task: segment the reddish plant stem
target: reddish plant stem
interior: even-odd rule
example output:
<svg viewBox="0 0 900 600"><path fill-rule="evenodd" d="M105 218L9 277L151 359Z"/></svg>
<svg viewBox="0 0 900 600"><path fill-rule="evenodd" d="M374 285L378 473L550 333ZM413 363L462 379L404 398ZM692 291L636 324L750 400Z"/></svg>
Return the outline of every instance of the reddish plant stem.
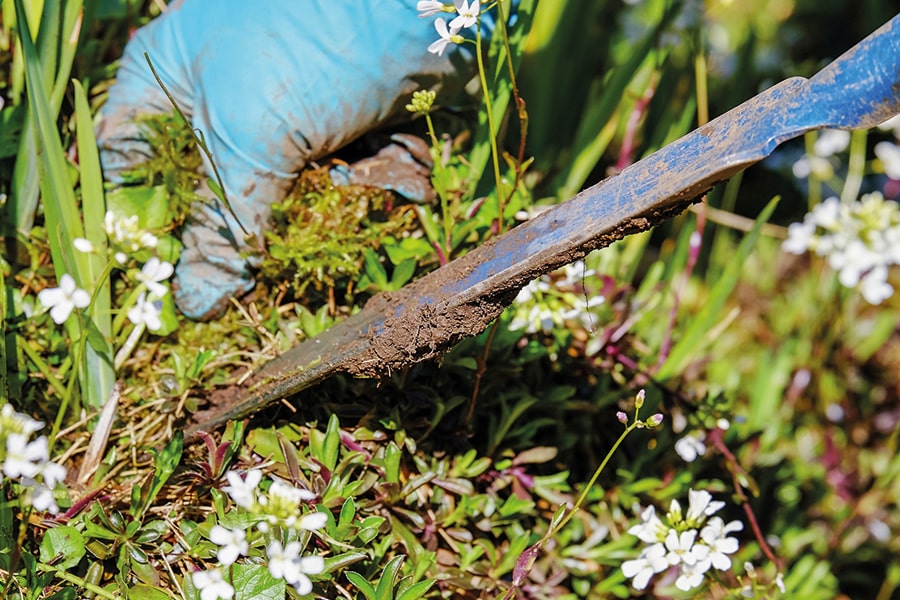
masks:
<svg viewBox="0 0 900 600"><path fill-rule="evenodd" d="M728 448L723 439L724 430L716 428L709 432L708 441L712 443L725 458L729 465L729 470L732 475L732 480L736 495L740 500L741 504L751 528L764 554L780 571L783 567L780 560L776 557L766 541L744 490L738 479L738 472L744 472L735 456Z"/></svg>
<svg viewBox="0 0 900 600"><path fill-rule="evenodd" d="M617 172L623 170L633 162L636 144L635 143L639 123L655 93L655 85L649 85L644 94L636 103L629 117L624 135L619 157L615 166Z"/></svg>

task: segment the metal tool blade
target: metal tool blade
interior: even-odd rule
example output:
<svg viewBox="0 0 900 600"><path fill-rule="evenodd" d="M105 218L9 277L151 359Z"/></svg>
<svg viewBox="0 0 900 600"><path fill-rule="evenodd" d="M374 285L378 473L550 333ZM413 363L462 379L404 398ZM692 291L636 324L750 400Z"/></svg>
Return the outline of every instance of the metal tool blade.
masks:
<svg viewBox="0 0 900 600"><path fill-rule="evenodd" d="M196 414L187 434L216 427L306 388L336 372L375 378L442 353L462 338L480 333L511 303L520 289L535 278L580 258L627 235L648 229L663 219L679 213L711 187L768 156L781 143L818 128L869 128L900 112L900 14L808 80L798 77L783 81L628 168L410 284L398 292L374 296L360 312L313 339L305 341L264 366L247 384L214 392L209 409Z"/></svg>

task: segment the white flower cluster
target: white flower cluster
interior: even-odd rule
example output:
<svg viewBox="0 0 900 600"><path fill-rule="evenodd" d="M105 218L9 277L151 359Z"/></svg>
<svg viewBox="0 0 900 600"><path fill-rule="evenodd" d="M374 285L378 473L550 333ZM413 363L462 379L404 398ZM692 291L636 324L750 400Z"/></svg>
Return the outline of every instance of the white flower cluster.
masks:
<svg viewBox="0 0 900 600"><path fill-rule="evenodd" d="M302 512L301 505L316 498L311 492L294 487L282 480L274 477L268 489L263 492L259 487L262 477L262 470L250 469L243 478L234 470L225 474L230 485L222 488L236 505L255 517L257 531L265 534L270 533L273 527L310 531L321 529L327 523L327 514L320 512ZM276 538L267 544L268 568L273 577L283 579L295 588L300 595L312 592L312 583L308 576L324 572L324 559L319 556L301 556L302 547L299 541L292 541L284 545ZM226 567L237 561L240 556L248 554L250 545L245 531L239 528L231 530L217 524L211 529L209 539L219 546L217 557L221 565ZM192 581L200 592L201 600L231 599L235 591L218 567L205 571L198 571L192 574Z"/></svg>
<svg viewBox="0 0 900 600"><path fill-rule="evenodd" d="M630 528L628 532L647 544L637 559L625 561L622 565L622 571L625 576L632 579L632 585L639 590L645 589L653 575L674 568L679 569L675 584L680 590L689 591L702 585L706 573L712 568L722 571L730 569L732 564L731 555L739 549L738 540L728 534L743 530L743 524L737 520L726 523L719 517L713 517L726 503L719 501L713 501L710 492L689 490L689 505L686 515L677 500L672 501L665 523L657 517L653 505L646 508L641 515L641 523Z"/></svg>
<svg viewBox="0 0 900 600"><path fill-rule="evenodd" d="M456 15L448 24L444 18L437 18L434 23L439 39L428 46L428 52L441 56L448 46L452 44L462 44L466 39L458 33L463 29L469 28L477 24L481 9L479 0L475 0L470 4L468 0L453 0L453 4L432 0L421 0L416 3L420 18L429 17L439 13L451 13Z"/></svg>
<svg viewBox="0 0 900 600"><path fill-rule="evenodd" d="M162 300L168 292L168 287L162 284L175 273L173 265L152 256L133 277L142 289L126 316L135 326L144 326L152 332L161 329ZM137 216L117 219L112 211L108 211L105 216L104 226L111 246L110 251L118 264L124 266L130 261L129 253L155 248L158 242L156 236L139 228ZM67 273L60 278L59 287L43 289L37 296L41 304L49 308L51 317L57 325L64 323L76 308L81 309L89 306L91 297L86 290L78 288L75 279ZM88 239L76 238L72 244L77 251L89 254L98 251Z"/></svg>
<svg viewBox="0 0 900 600"><path fill-rule="evenodd" d="M510 331L524 330L528 335L540 331L550 333L556 327L564 326L567 321L579 321L584 328L590 329L592 325L589 309L601 304L606 300L601 296L586 298L583 281L595 274L593 270L587 270L583 261L579 260L549 275L544 275L530 283L519 292L513 304L514 316L509 326Z"/></svg>
<svg viewBox="0 0 900 600"><path fill-rule="evenodd" d="M156 236L141 229L139 223L137 215L133 215L129 217L118 217L111 211L107 211L104 218L104 228L110 241L115 259L122 265L127 263L129 255L142 250L156 248L158 241Z"/></svg>
<svg viewBox="0 0 900 600"><path fill-rule="evenodd" d="M896 202L885 200L880 191L862 195L858 202L843 203L836 197L828 198L805 216L803 222L791 224L783 249L789 253L800 254L810 250L827 259L831 268L838 271L841 284L848 288L858 287L864 298L871 304L878 304L893 294L893 289L888 280L888 266L900 264L900 208Z"/></svg>
<svg viewBox="0 0 900 600"><path fill-rule="evenodd" d="M30 436L43 428L44 424L21 413L16 412L10 404L4 404L0 410L0 464L2 464L2 476L16 481L22 488L19 498L23 503L37 510L57 514L59 509L53 495L53 490L67 475L64 467L49 460L48 440L45 435L29 442Z"/></svg>
<svg viewBox="0 0 900 600"><path fill-rule="evenodd" d="M815 141L812 154L803 156L795 162L792 168L794 176L801 180L813 174L819 179L826 180L833 176L835 168L841 163L834 155L844 151L848 146L851 138L850 132L841 130L823 130Z"/></svg>

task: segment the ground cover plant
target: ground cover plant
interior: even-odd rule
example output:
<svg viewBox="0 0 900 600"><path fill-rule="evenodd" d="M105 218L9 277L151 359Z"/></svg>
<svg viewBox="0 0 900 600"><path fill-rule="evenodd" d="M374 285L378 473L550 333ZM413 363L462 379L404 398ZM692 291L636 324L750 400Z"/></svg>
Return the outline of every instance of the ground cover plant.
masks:
<svg viewBox="0 0 900 600"><path fill-rule="evenodd" d="M812 133L707 194L702 204L651 232L635 235L529 284L493 325L434 361L418 364L379 381L336 376L254 416L185 441L182 429L217 389L243 381L265 362L352 314L376 294L395 290L647 154L787 75L809 75L893 15L879 2L673 2L518 2L516 19L488 44L481 41L479 14L509 15L509 4L409 2L436 40L423 54L476 43L483 103L473 111L440 110L441 99L423 90L409 98L410 124L402 128L430 144L436 202L416 205L385 189L336 185L328 171L342 156L303 172L290 195L275 206L254 290L214 322L191 322L175 310L168 282L180 252L179 229L200 191L198 139L175 110L142 123L155 157L126 174L123 186L104 185L92 128L128 33L165 9L165 2L3 1L0 34L0 189L4 212L0 442L0 579L3 598L550 598L707 597L894 598L900 585L900 457L900 338L896 284L900 259L900 127L895 119L872 131ZM829 34L808 39L813 24Z"/></svg>

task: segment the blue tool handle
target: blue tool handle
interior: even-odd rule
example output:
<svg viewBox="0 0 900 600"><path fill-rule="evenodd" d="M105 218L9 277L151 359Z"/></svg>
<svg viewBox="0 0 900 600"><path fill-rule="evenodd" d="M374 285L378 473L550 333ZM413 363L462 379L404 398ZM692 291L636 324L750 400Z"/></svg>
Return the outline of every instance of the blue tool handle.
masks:
<svg viewBox="0 0 900 600"><path fill-rule="evenodd" d="M518 291L532 279L575 260L630 233L646 230L666 217L679 213L716 183L765 158L781 142L821 127L870 127L900 111L900 20L897 16L811 79L793 78L780 83L657 152L454 261L393 294L383 294L372 299L365 309L312 340L305 341L265 366L248 387L225 390L215 397L213 407L198 418L188 433L216 426L307 387L336 372L376 377L439 354L461 338L481 332L514 299Z"/></svg>

